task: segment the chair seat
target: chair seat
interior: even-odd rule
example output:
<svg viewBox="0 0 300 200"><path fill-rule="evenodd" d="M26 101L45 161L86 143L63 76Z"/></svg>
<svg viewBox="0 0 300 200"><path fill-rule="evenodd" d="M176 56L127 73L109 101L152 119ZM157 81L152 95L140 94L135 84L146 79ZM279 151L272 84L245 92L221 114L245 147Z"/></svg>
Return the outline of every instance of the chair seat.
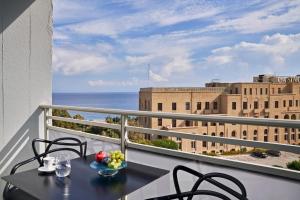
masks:
<svg viewBox="0 0 300 200"><path fill-rule="evenodd" d="M16 187L12 187L6 194L5 198L3 199L8 200L36 200L38 199L32 196L20 189Z"/></svg>

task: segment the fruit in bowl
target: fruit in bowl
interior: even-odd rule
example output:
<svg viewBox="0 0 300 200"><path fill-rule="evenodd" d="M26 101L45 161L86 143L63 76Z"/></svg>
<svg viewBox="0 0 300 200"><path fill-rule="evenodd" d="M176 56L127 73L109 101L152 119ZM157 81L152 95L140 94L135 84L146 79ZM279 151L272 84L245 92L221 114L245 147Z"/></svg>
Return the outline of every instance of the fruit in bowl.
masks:
<svg viewBox="0 0 300 200"><path fill-rule="evenodd" d="M127 167L127 163L125 161L125 157L123 153L119 150L115 151L111 151L109 154L103 151L101 151L95 155L96 160L90 163L90 167L98 171L98 174L104 177L111 177L118 173L120 169Z"/></svg>
<svg viewBox="0 0 300 200"><path fill-rule="evenodd" d="M124 154L119 150L115 151L110 152L109 159L107 163L107 166L112 169L117 169L121 166L123 161L124 161Z"/></svg>
<svg viewBox="0 0 300 200"><path fill-rule="evenodd" d="M102 162L104 159L105 157L106 159L107 155L105 151L99 151L98 154L97 152L95 157L97 162Z"/></svg>

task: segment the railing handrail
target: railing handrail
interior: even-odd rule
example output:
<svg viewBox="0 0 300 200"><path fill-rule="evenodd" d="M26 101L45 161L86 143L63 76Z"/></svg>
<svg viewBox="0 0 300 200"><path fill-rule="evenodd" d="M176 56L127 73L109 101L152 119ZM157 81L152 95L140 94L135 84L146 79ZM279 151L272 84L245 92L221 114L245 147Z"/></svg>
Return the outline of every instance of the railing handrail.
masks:
<svg viewBox="0 0 300 200"><path fill-rule="evenodd" d="M143 133L163 135L173 137L180 137L190 139L200 140L238 145L268 148L296 153L300 153L300 146L247 140L214 136L201 135L179 132L173 130L169 131L130 126L128 124L128 116L141 116L176 119L203 121L218 122L240 124L283 127L294 128L300 128L300 120L288 120L268 119L233 117L214 115L205 115L169 113L142 111L112 109L84 107L51 105L42 105L41 108L44 109L45 127L45 135L47 138L47 130L53 130L60 131L75 135L97 139L104 141L120 144L122 151L126 154L126 149L130 148L148 151L158 153L165 155L171 155L184 158L189 158L205 162L244 169L248 170L300 180L300 172L286 169L282 169L270 166L256 164L237 161L223 158L221 159L198 154L194 154L180 151L175 151L168 149L160 148L134 143L128 140L127 136L129 131L137 131ZM121 119L121 125L108 123L83 120L53 116L50 116L49 109L57 109L79 111L120 115ZM121 138L117 139L91 134L84 132L52 126L48 124L49 120L58 120L88 125L115 129L120 130Z"/></svg>
<svg viewBox="0 0 300 200"><path fill-rule="evenodd" d="M276 127L293 128L300 128L300 120L275 119L265 118L238 117L234 116L223 116L210 114L210 115L193 114L175 113L160 112L144 111L133 110L111 109L104 108L82 107L73 106L51 105L42 105L39 107L46 109L54 109L69 110L87 112L101 113L118 115L137 116L149 117L164 118L171 119L190 120L194 121L215 122L223 123L240 124L244 125L267 126Z"/></svg>

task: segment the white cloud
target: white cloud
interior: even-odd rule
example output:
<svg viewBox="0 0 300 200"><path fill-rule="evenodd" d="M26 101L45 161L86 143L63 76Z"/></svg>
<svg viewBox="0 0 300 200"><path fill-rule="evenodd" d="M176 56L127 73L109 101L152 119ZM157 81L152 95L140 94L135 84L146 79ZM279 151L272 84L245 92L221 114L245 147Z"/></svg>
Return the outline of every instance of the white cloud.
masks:
<svg viewBox="0 0 300 200"><path fill-rule="evenodd" d="M165 78L164 78L158 74L155 73L151 70L149 70L149 75L150 81L157 82L162 82L169 81Z"/></svg>
<svg viewBox="0 0 300 200"><path fill-rule="evenodd" d="M240 68L250 68L260 71L271 73L286 73L287 69L292 69L296 70L299 66L298 65L298 61L294 58L300 58L300 34L293 34L287 35L279 34L275 34L270 36L264 36L260 42L258 43L241 42L233 46L229 46L215 49L212 51L211 55L205 58L204 60L203 66L207 68L219 67Z"/></svg>
<svg viewBox="0 0 300 200"><path fill-rule="evenodd" d="M224 18L218 21L214 24L209 26L202 31L211 31L218 30L216 31L227 30L234 30L243 33L253 33L266 32L264 31L283 29L295 25L296 23L300 24L300 1L279 1L274 4L269 4L261 9L253 11L250 11L244 15L228 19Z"/></svg>
<svg viewBox="0 0 300 200"><path fill-rule="evenodd" d="M53 39L56 40L67 40L71 38L66 34L64 34L64 33L59 31L55 29L53 35Z"/></svg>
<svg viewBox="0 0 300 200"><path fill-rule="evenodd" d="M96 13L104 13L106 14L101 14L97 17L92 18L88 20L81 20L80 22L73 24L64 26L64 30L72 31L80 34L95 35L102 35L109 36L114 38L123 33L129 31L139 30L144 27L149 25L154 26L167 26L177 24L183 22L208 18L216 15L221 12L221 9L208 4L209 3L198 2L190 0L184 2L180 1L160 1L162 2L145 1L142 3L136 1L124 2L138 8L133 12L124 14L110 13L104 10L99 10ZM77 7L73 5L70 16L65 16L66 19L71 18L77 18L72 15L73 10L77 11ZM65 8L63 2L62 5L58 6L58 10L61 10ZM89 10L83 10L84 14ZM58 5L61 4L57 2ZM95 13L95 11L91 12Z"/></svg>
<svg viewBox="0 0 300 200"><path fill-rule="evenodd" d="M135 78L133 78L129 80L101 80L103 79L97 80L92 80L88 81L88 84L93 87L122 87L139 86L145 85L149 82L148 81L142 80Z"/></svg>
<svg viewBox="0 0 300 200"><path fill-rule="evenodd" d="M106 57L101 56L97 55L94 53L87 52L76 49L58 48L54 48L53 61L53 68L55 72L60 72L64 74L65 75L73 75L80 74L86 72L93 72L98 71L96 72L104 71L108 70L111 67Z"/></svg>

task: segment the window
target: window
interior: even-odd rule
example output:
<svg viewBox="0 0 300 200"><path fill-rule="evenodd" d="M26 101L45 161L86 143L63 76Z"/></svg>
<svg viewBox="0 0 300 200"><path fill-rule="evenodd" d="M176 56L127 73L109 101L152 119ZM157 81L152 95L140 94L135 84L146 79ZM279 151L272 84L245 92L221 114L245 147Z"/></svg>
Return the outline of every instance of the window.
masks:
<svg viewBox="0 0 300 200"><path fill-rule="evenodd" d="M297 99L295 102L296 105L294 106L298 107L299 103L299 101Z"/></svg>
<svg viewBox="0 0 300 200"><path fill-rule="evenodd" d="M263 88L260 88L260 95L263 95Z"/></svg>
<svg viewBox="0 0 300 200"><path fill-rule="evenodd" d="M281 88L278 88L278 94L282 93L281 92Z"/></svg>
<svg viewBox="0 0 300 200"><path fill-rule="evenodd" d="M283 107L286 107L286 100L284 100L283 103Z"/></svg>
<svg viewBox="0 0 300 200"><path fill-rule="evenodd" d="M295 140L295 134L291 134L291 140Z"/></svg>
<svg viewBox="0 0 300 200"><path fill-rule="evenodd" d="M275 92L275 89L273 87L272 89L272 94L276 93Z"/></svg>
<svg viewBox="0 0 300 200"><path fill-rule="evenodd" d="M278 135L274 135L274 141L278 142Z"/></svg>
<svg viewBox="0 0 300 200"><path fill-rule="evenodd" d="M203 147L207 147L207 142L205 141L203 141L202 144ZM205 133L203 133L203 135L208 135Z"/></svg>
<svg viewBox="0 0 300 200"><path fill-rule="evenodd" d="M163 104L162 103L158 103L157 106L158 111L162 111L163 109Z"/></svg>
<svg viewBox="0 0 300 200"><path fill-rule="evenodd" d="M235 94L238 94L238 88L235 88Z"/></svg>
<svg viewBox="0 0 300 200"><path fill-rule="evenodd" d="M274 131L275 134L278 134L278 128L275 128Z"/></svg>
<svg viewBox="0 0 300 200"><path fill-rule="evenodd" d="M289 100L289 107L292 107L293 105L293 101L291 100Z"/></svg>
<svg viewBox="0 0 300 200"><path fill-rule="evenodd" d="M269 102L267 101L264 102L264 106L267 110L269 107Z"/></svg>
<svg viewBox="0 0 300 200"><path fill-rule="evenodd" d="M205 109L208 110L209 110L209 102L205 102Z"/></svg>
<svg viewBox="0 0 300 200"><path fill-rule="evenodd" d="M218 109L218 103L217 102L213 102L213 109L216 110Z"/></svg>
<svg viewBox="0 0 300 200"><path fill-rule="evenodd" d="M176 119L172 119L172 127L176 127L177 126L176 121Z"/></svg>
<svg viewBox="0 0 300 200"><path fill-rule="evenodd" d="M279 108L279 102L277 101L275 101L275 108Z"/></svg>
<svg viewBox="0 0 300 200"><path fill-rule="evenodd" d="M186 102L185 104L185 108L186 110L190 110L190 102Z"/></svg>
<svg viewBox="0 0 300 200"><path fill-rule="evenodd" d="M268 129L265 129L264 132L264 142L267 142L268 140Z"/></svg>
<svg viewBox="0 0 300 200"><path fill-rule="evenodd" d="M181 141L182 139L178 137L176 137L177 142L178 141Z"/></svg>
<svg viewBox="0 0 300 200"><path fill-rule="evenodd" d="M247 95L247 88L244 88L244 95Z"/></svg>
<svg viewBox="0 0 300 200"><path fill-rule="evenodd" d="M224 133L222 132L220 132L220 137L224 137ZM223 146L223 143L220 143L220 146ZM300 135L300 134L299 133L299 135Z"/></svg>
<svg viewBox="0 0 300 200"><path fill-rule="evenodd" d="M208 126L208 122L202 122L202 126Z"/></svg>
<svg viewBox="0 0 300 200"><path fill-rule="evenodd" d="M254 109L258 109L258 101L255 101L254 104Z"/></svg>
<svg viewBox="0 0 300 200"><path fill-rule="evenodd" d="M274 118L277 119L280 117L277 115L276 114Z"/></svg>
<svg viewBox="0 0 300 200"><path fill-rule="evenodd" d="M258 94L257 89L256 87L255 90L256 96Z"/></svg>
<svg viewBox="0 0 300 200"><path fill-rule="evenodd" d="M212 121L211 126L216 126L216 124L217 123L213 122Z"/></svg>
<svg viewBox="0 0 300 200"><path fill-rule="evenodd" d="M197 110L201 110L201 102L197 102Z"/></svg>
<svg viewBox="0 0 300 200"><path fill-rule="evenodd" d="M172 104L172 109L173 111L177 110L177 105L174 101Z"/></svg>
<svg viewBox="0 0 300 200"><path fill-rule="evenodd" d="M255 135L253 138L254 141L257 141L257 137Z"/></svg>
<svg viewBox="0 0 300 200"><path fill-rule="evenodd" d="M288 134L285 134L284 136L284 140L287 140L288 138Z"/></svg>
<svg viewBox="0 0 300 200"><path fill-rule="evenodd" d="M243 102L243 109L245 109L246 110L248 106L247 102Z"/></svg>
<svg viewBox="0 0 300 200"><path fill-rule="evenodd" d="M243 136L247 136L247 131L245 129L243 132Z"/></svg>
<svg viewBox="0 0 300 200"><path fill-rule="evenodd" d="M236 110L236 102L232 102L232 110Z"/></svg>
<svg viewBox="0 0 300 200"><path fill-rule="evenodd" d="M254 130L253 134L256 135L258 134L258 131L256 130Z"/></svg>
<svg viewBox="0 0 300 200"><path fill-rule="evenodd" d="M162 118L158 118L158 126L162 126Z"/></svg>
<svg viewBox="0 0 300 200"><path fill-rule="evenodd" d="M212 142L212 143L213 148L216 144L215 142ZM212 133L212 136L215 136L215 133Z"/></svg>
<svg viewBox="0 0 300 200"><path fill-rule="evenodd" d="M188 126L186 127L191 126L191 121L187 120L185 122L185 126Z"/></svg>
<svg viewBox="0 0 300 200"><path fill-rule="evenodd" d="M196 147L196 141L191 141L191 148L195 149Z"/></svg>
<svg viewBox="0 0 300 200"><path fill-rule="evenodd" d="M268 88L265 88L265 93L267 96L268 92Z"/></svg>
<svg viewBox="0 0 300 200"><path fill-rule="evenodd" d="M232 137L236 137L236 132L234 131L232 131L231 135Z"/></svg>
<svg viewBox="0 0 300 200"><path fill-rule="evenodd" d="M250 91L250 95L252 95L252 89L251 87L249 93Z"/></svg>

